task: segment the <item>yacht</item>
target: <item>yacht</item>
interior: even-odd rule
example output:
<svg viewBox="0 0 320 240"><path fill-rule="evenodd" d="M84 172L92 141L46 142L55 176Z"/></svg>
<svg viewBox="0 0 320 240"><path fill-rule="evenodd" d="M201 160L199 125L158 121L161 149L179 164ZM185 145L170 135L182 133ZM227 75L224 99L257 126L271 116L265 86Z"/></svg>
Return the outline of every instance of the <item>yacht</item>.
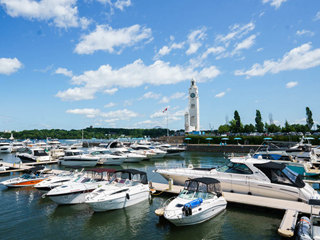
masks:
<svg viewBox="0 0 320 240"><path fill-rule="evenodd" d="M167 152L166 155L167 156L178 156L182 154L182 153L186 151L186 148L177 146L176 147L172 146L169 144L160 144L162 145L157 145L157 148L159 148Z"/></svg>
<svg viewBox="0 0 320 240"><path fill-rule="evenodd" d="M227 204L225 199L222 194L220 183L217 179L211 178L195 178L195 179L186 180L184 189L178 196L173 198L173 200L169 199L168 204L163 208L164 217L175 225L178 226L194 225L208 220L212 218L221 212L226 208Z"/></svg>
<svg viewBox="0 0 320 240"><path fill-rule="evenodd" d="M12 147L10 143L4 142L0 142L0 153L11 153L12 151Z"/></svg>
<svg viewBox="0 0 320 240"><path fill-rule="evenodd" d="M222 190L228 192L232 192L266 197L306 202L312 198L320 198L320 196L310 185L306 184L298 174L289 169L283 164L276 163L269 160L264 160L254 159L250 157L242 157L238 158L231 158L229 163L224 166L215 168L199 168L189 165L188 168L178 168L158 169L154 170L168 180L172 179L175 184L183 185L185 181L190 178L207 177L215 178L221 182Z"/></svg>
<svg viewBox="0 0 320 240"><path fill-rule="evenodd" d="M93 167L98 163L99 159L99 157L96 157L88 154L84 154L84 152L83 150L75 149L70 149L65 151L65 156L59 158L59 159L58 163L64 166L78 166L89 167Z"/></svg>
<svg viewBox="0 0 320 240"><path fill-rule="evenodd" d="M59 144L59 148L67 150L68 149L75 149L82 148L83 146L82 142L81 142L77 140L66 140L65 142L67 143L60 145Z"/></svg>
<svg viewBox="0 0 320 240"><path fill-rule="evenodd" d="M18 153L16 156L21 159L22 162L46 162L51 160L50 156L49 155L43 148L35 147L34 148L30 148L26 153Z"/></svg>
<svg viewBox="0 0 320 240"><path fill-rule="evenodd" d="M159 149L156 148L151 145L150 145L132 144L130 147L135 150L143 154L146 154L148 158L163 158L167 153L166 151Z"/></svg>
<svg viewBox="0 0 320 240"><path fill-rule="evenodd" d="M51 190L45 195L58 204L77 204L84 203L86 196L97 188L108 183L110 180L110 174L112 174L117 170L113 169L98 168L96 169L91 169L87 170L82 176L75 179Z"/></svg>
<svg viewBox="0 0 320 240"><path fill-rule="evenodd" d="M56 139L47 138L47 145L51 146L49 147L52 148L58 148L61 144L61 142Z"/></svg>
<svg viewBox="0 0 320 240"><path fill-rule="evenodd" d="M95 147L92 148L88 150L88 151L90 155L94 156L99 158L99 163L103 165L120 165L126 160L126 156L125 156L122 154L114 154L110 151L107 149Z"/></svg>
<svg viewBox="0 0 320 240"><path fill-rule="evenodd" d="M141 202L148 199L150 195L148 183L147 178L147 173L133 169L123 169L115 172L115 177L111 184L107 184L97 189L91 193L86 196L85 203L87 204L96 212L106 211L110 210L119 209L131 206Z"/></svg>
<svg viewBox="0 0 320 240"><path fill-rule="evenodd" d="M27 148L26 147L22 142L12 142L12 152L22 152L26 151Z"/></svg>
<svg viewBox="0 0 320 240"><path fill-rule="evenodd" d="M56 187L63 185L63 184L73 180L82 175L83 175L83 168L76 166L74 167L69 167L69 171L64 171L59 174L55 176L50 177L38 183L34 186L35 188L41 191L49 191ZM79 171L77 170L79 169L82 169Z"/></svg>

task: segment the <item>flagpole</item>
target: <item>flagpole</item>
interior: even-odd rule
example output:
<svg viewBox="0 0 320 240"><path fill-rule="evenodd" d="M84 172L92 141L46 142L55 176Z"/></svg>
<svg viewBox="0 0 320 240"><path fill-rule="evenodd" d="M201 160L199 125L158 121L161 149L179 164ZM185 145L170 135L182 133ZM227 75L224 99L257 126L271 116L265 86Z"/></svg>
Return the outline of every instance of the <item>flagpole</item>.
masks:
<svg viewBox="0 0 320 240"><path fill-rule="evenodd" d="M167 111L167 135L169 138L169 134L168 123L168 109Z"/></svg>

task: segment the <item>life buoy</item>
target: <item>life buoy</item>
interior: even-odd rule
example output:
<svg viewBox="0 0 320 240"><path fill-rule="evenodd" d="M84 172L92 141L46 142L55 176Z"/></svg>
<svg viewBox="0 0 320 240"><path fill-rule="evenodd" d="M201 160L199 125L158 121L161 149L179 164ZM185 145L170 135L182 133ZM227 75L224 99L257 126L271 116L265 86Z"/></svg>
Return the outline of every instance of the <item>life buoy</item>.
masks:
<svg viewBox="0 0 320 240"><path fill-rule="evenodd" d="M189 169L193 169L193 165L191 164L189 164L188 167Z"/></svg>

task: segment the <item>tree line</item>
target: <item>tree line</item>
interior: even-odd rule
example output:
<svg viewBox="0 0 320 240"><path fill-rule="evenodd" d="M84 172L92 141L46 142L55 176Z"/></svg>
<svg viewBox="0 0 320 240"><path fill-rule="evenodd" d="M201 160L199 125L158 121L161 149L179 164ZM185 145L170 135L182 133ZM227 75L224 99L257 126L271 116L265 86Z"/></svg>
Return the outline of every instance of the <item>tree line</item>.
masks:
<svg viewBox="0 0 320 240"><path fill-rule="evenodd" d="M276 125L273 120L273 117L271 113L269 115L269 123L267 122L264 123L259 110L256 110L255 125L251 124L247 124L243 125L239 114L237 110L234 113L234 118L230 121L223 125L219 126L218 131L220 133L229 133L227 132L236 133L250 133L254 132L265 133L274 133L281 132L285 133L292 132L303 132L301 133L311 132L314 125L314 121L312 116L312 112L309 107L306 107L306 124L289 124L286 119L284 126ZM317 130L315 131L320 131L320 125L316 125Z"/></svg>

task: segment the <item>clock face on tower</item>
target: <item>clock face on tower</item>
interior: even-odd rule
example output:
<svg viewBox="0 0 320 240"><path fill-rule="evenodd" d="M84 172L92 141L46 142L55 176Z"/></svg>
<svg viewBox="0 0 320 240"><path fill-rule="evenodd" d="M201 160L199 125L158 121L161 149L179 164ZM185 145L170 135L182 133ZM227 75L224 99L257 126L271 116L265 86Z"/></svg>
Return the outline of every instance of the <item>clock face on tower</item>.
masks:
<svg viewBox="0 0 320 240"><path fill-rule="evenodd" d="M195 93L191 93L190 96L192 98L196 97L195 96Z"/></svg>

